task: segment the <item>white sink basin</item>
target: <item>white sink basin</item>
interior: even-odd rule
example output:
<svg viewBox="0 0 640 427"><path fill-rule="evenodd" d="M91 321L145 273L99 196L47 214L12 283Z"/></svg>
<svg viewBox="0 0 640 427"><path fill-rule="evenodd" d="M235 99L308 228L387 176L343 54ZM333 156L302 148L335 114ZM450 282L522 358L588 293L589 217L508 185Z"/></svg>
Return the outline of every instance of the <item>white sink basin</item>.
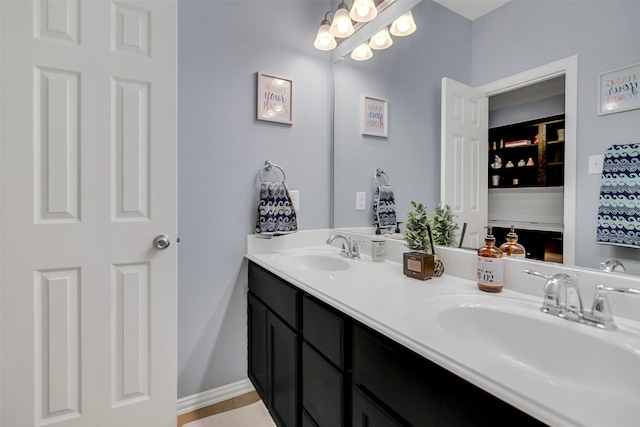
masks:
<svg viewBox="0 0 640 427"><path fill-rule="evenodd" d="M350 264L344 259L340 258L340 255L326 254L291 253L289 254L280 254L277 259L284 267L307 271L316 271L333 272L346 270L350 268Z"/></svg>
<svg viewBox="0 0 640 427"><path fill-rule="evenodd" d="M590 326L578 324L542 313L536 303L520 299L468 294L458 294L430 298L438 327L464 345L491 358L497 358L514 367L542 377L551 384L560 382L606 391L636 396L640 396L640 337L637 331L621 330L600 330Z"/></svg>

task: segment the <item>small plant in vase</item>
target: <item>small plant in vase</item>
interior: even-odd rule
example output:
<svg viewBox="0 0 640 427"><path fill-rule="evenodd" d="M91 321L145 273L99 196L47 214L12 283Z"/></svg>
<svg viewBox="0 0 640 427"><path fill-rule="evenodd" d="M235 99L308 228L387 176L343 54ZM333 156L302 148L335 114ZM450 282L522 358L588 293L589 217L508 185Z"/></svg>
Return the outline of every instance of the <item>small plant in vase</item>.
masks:
<svg viewBox="0 0 640 427"><path fill-rule="evenodd" d="M429 221L426 206L421 203L417 204L415 201L411 201L414 210L408 213L408 218L405 227L405 237L407 241L407 246L411 249L417 251L425 251L429 246L429 238L428 233Z"/></svg>
<svg viewBox="0 0 640 427"><path fill-rule="evenodd" d="M431 254L427 254L427 250L430 246L429 241L429 221L427 213L427 208L422 203L410 202L414 210L408 213L408 217L405 226L405 237L407 241L407 246L415 252L409 252L404 254L404 275L422 280L430 279L434 273L434 256Z"/></svg>
<svg viewBox="0 0 640 427"><path fill-rule="evenodd" d="M443 246L455 246L454 232L459 228L456 222L456 217L452 212L451 207L448 205L442 206L442 203L439 203L435 210L431 225L434 241L435 244Z"/></svg>

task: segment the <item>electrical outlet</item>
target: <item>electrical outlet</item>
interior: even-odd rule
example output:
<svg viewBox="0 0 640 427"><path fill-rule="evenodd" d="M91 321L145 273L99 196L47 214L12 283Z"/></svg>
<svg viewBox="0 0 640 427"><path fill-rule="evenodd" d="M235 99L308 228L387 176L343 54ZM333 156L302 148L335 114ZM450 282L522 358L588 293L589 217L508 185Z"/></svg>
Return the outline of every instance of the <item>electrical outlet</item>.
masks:
<svg viewBox="0 0 640 427"><path fill-rule="evenodd" d="M355 209L358 210L365 210L366 198L366 192L357 192L356 195L356 205Z"/></svg>
<svg viewBox="0 0 640 427"><path fill-rule="evenodd" d="M601 174L602 172L604 157L605 156L601 154L599 155L595 155L589 156L589 160L588 171L589 174Z"/></svg>
<svg viewBox="0 0 640 427"><path fill-rule="evenodd" d="M294 191L289 191L289 195L291 199L294 209L296 212L300 211L300 195L298 190L292 190Z"/></svg>

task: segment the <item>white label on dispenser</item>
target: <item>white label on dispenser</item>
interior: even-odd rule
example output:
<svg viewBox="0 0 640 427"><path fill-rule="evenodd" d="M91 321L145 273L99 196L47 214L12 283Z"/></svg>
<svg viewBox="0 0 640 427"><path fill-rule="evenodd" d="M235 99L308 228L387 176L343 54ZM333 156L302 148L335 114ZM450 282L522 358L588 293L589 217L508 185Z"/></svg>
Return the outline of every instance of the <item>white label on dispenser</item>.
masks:
<svg viewBox="0 0 640 427"><path fill-rule="evenodd" d="M493 258L478 256L477 259L477 282L483 285L498 287L503 285L503 258Z"/></svg>

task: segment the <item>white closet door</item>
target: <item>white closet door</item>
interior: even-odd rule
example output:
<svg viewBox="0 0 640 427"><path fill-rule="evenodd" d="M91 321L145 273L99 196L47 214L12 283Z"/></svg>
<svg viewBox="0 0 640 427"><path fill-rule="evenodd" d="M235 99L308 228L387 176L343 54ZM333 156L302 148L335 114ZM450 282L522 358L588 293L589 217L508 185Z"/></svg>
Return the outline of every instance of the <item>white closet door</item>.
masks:
<svg viewBox="0 0 640 427"><path fill-rule="evenodd" d="M468 224L462 246L477 248L482 246L488 219L488 171L488 99L484 92L444 77L442 81L441 155L442 159L441 186L441 198L444 204L450 205L460 227L458 234L462 231L463 222Z"/></svg>
<svg viewBox="0 0 640 427"><path fill-rule="evenodd" d="M176 418L176 278L177 244L157 250L152 243L157 234L176 235L176 1L145 1L65 0L33 1L0 1L1 35L1 209L0 218L1 318L0 425L17 427L44 426L175 426Z"/></svg>

